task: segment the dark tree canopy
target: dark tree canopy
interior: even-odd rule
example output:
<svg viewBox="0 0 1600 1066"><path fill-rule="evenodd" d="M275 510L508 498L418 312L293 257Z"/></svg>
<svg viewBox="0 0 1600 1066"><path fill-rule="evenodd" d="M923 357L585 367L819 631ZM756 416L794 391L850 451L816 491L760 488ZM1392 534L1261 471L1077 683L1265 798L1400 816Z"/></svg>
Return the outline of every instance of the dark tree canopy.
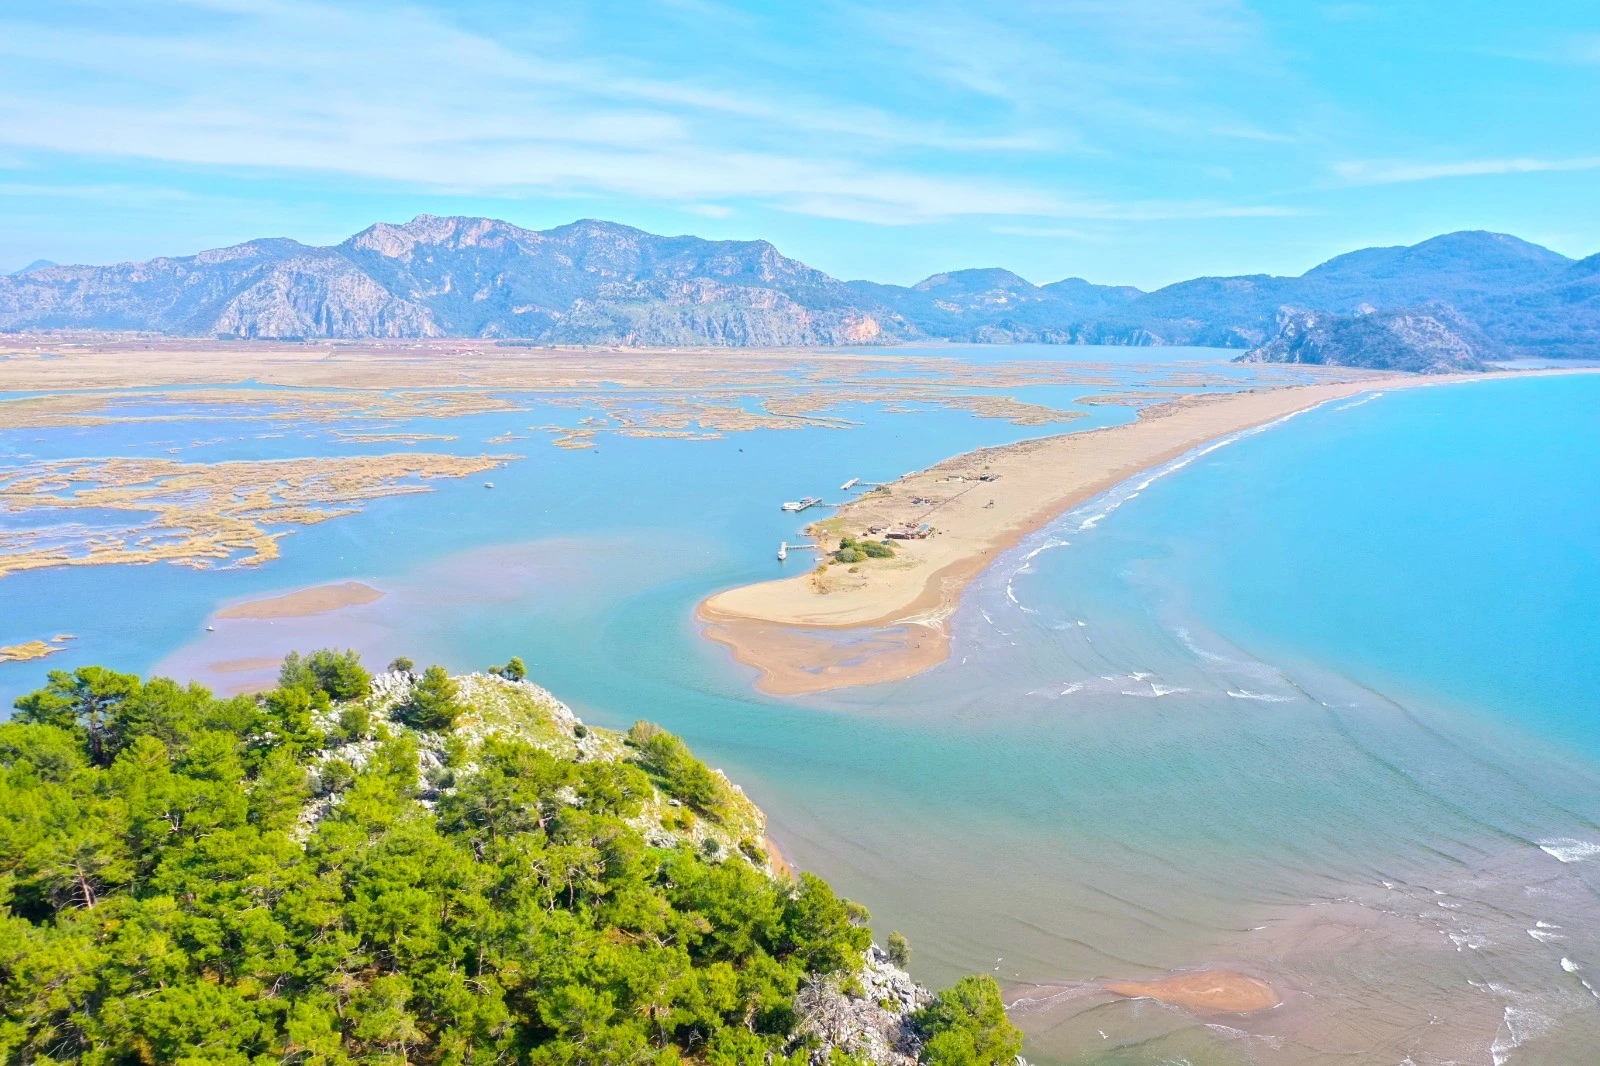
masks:
<svg viewBox="0 0 1600 1066"><path fill-rule="evenodd" d="M461 709L457 701L457 687L442 666L430 665L413 687L409 700L401 712L402 720L418 729L437 732L447 730L453 726Z"/></svg>
<svg viewBox="0 0 1600 1066"><path fill-rule="evenodd" d="M991 975L964 976L952 987L943 991L917 1015L916 1022L927 1037L922 1059L933 1066L1001 1066L1012 1063L1021 1051L1022 1035L1006 1016L999 986Z"/></svg>
<svg viewBox="0 0 1600 1066"><path fill-rule="evenodd" d="M217 699L204 689L84 667L19 700L17 719L0 725L0 1057L10 1063L309 1063L785 1063L796 989L810 977L858 964L869 937L862 912L815 877L779 881L736 854L716 862L696 847L651 847L634 820L667 776L704 787L689 763L721 785L671 734L657 731L639 761L567 761L522 739L443 737L450 782L434 786L419 778L419 737L379 715L353 715L297 675L269 695ZM429 668L409 712L448 734L458 696L443 669Z"/></svg>

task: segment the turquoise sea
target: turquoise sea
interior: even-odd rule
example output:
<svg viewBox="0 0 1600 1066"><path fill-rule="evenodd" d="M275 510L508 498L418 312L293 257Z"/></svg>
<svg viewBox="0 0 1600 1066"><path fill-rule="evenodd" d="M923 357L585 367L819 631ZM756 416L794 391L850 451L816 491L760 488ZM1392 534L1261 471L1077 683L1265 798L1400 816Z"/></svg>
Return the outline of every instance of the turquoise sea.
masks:
<svg viewBox="0 0 1600 1066"><path fill-rule="evenodd" d="M528 457L481 479L436 483L434 493L375 501L358 515L295 531L279 560L257 570L195 571L167 566L66 568L0 578L0 644L68 631L81 641L47 663L0 664L0 693L7 701L55 666L90 660L227 682L214 663L333 643L469 669L521 653L534 676L594 722L618 727L645 716L679 732L766 808L784 852L871 907L878 933L906 932L917 977L935 985L980 968L1006 983L1033 1062L1054 1063L1577 1063L1600 1049L1600 868L1600 425L1600 375L1479 382L1362 395L1212 447L1066 515L1001 559L974 585L955 618L950 662L908 681L786 701L754 693L749 673L696 633L691 608L710 591L781 573L772 551L804 523L775 505L808 492L832 498L846 478L886 479L965 449L1043 432L949 410L851 410L856 429L737 433L712 441L602 439L598 451L557 451L538 438L486 449L484 436L556 417L541 413L456 420L461 452L514 451ZM1213 965L1269 980L1286 1002L1259 1015L1200 1018L1147 1001L1112 1000L1092 982ZM384 600L312 619L204 624L219 603L352 578L385 590ZM8 458L153 450L151 426L0 432ZM240 455L311 446L195 422L182 435ZM1094 407L1072 430L1133 417L1126 407Z"/></svg>

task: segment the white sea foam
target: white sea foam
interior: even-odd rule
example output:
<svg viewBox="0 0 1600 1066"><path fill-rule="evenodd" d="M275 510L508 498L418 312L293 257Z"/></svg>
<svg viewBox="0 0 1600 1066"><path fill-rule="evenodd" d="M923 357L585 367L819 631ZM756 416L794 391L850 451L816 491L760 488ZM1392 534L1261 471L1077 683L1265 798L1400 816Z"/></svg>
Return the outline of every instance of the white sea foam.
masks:
<svg viewBox="0 0 1600 1066"><path fill-rule="evenodd" d="M1170 687L1152 683L1151 686L1154 695L1158 697L1176 693L1188 692L1190 689L1183 687Z"/></svg>
<svg viewBox="0 0 1600 1066"><path fill-rule="evenodd" d="M1511 1052L1520 1047L1529 1040L1546 1032L1552 1020L1548 1016L1527 1008L1507 1005L1504 1009L1503 1020L1490 1047L1491 1058L1495 1066L1504 1066L1509 1060Z"/></svg>
<svg viewBox="0 0 1600 1066"><path fill-rule="evenodd" d="M1382 391L1366 394L1353 401L1342 404L1334 408L1336 410L1347 410L1370 402L1384 395Z"/></svg>
<svg viewBox="0 0 1600 1066"><path fill-rule="evenodd" d="M1021 604L1015 595L1013 589L1012 585L1008 580L1005 590L1006 595L1010 600L1020 611L1030 614L1037 614L1038 612L1034 609Z"/></svg>
<svg viewBox="0 0 1600 1066"><path fill-rule="evenodd" d="M1277 703L1292 702L1292 697L1258 693L1243 689L1239 690L1227 690L1227 696L1237 699L1252 700L1271 703Z"/></svg>
<svg viewBox="0 0 1600 1066"><path fill-rule="evenodd" d="M1558 933L1553 933L1537 929L1530 929L1526 931L1530 937L1541 943L1548 943L1552 941L1564 940L1565 936Z"/></svg>
<svg viewBox="0 0 1600 1066"><path fill-rule="evenodd" d="M1179 626L1175 631L1181 643L1199 658L1214 662L1224 662L1228 661L1225 657L1203 649L1194 642L1188 629Z"/></svg>
<svg viewBox="0 0 1600 1066"><path fill-rule="evenodd" d="M1073 682L1068 684L1060 691L1059 695L1068 695L1079 691L1085 687L1085 682Z"/></svg>
<svg viewBox="0 0 1600 1066"><path fill-rule="evenodd" d="M1536 928L1545 929L1558 929L1563 928L1559 925L1547 922L1543 920L1536 920L1535 925Z"/></svg>
<svg viewBox="0 0 1600 1066"><path fill-rule="evenodd" d="M1569 958L1563 957L1560 961L1561 966L1564 971L1570 974L1575 974L1579 972L1579 967Z"/></svg>
<svg viewBox="0 0 1600 1066"><path fill-rule="evenodd" d="M1220 438L1150 472L1129 491L1121 495L1115 489L1093 502L1101 508L1082 519L1077 528L1079 533L1091 530L1128 500L1135 498L1158 480L1181 469L1221 448L1245 438L1265 432L1305 412L1303 410L1290 413L1271 422Z"/></svg>
<svg viewBox="0 0 1600 1066"><path fill-rule="evenodd" d="M1043 552L1059 547L1070 546L1068 541L1052 538L1026 554L1023 559L1025 564Z"/></svg>
<svg viewBox="0 0 1600 1066"><path fill-rule="evenodd" d="M1600 854L1600 844L1574 838L1557 838L1538 842L1539 848L1562 863L1572 863L1596 859Z"/></svg>

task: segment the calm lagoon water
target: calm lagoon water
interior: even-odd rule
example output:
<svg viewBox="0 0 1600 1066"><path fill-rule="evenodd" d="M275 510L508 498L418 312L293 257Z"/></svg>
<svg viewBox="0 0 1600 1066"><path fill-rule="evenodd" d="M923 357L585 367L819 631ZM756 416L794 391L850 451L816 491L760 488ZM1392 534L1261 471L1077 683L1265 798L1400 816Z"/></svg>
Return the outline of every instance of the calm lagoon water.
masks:
<svg viewBox="0 0 1600 1066"><path fill-rule="evenodd" d="M210 664L335 643L467 669L522 654L533 675L600 725L649 717L680 733L767 808L784 851L872 907L880 936L897 927L913 940L915 974L934 984L982 968L1011 986L1033 1061L1115 1063L1574 1063L1600 1046L1600 877L1600 475L1600 377L1566 377L1405 390L1325 407L1230 443L1068 515L996 563L957 612L952 660L910 681L795 701L765 698L692 624L692 605L713 590L782 573L772 551L804 523L777 510L779 500L831 491L848 477L882 480L956 452L1040 432L943 410L896 416L861 408L862 428L733 434L712 442L602 438L597 452L559 452L538 436L496 448L528 456L495 474L492 494L476 479L436 483L436 493L374 502L360 515L295 532L279 560L259 570L196 572L168 566L66 569L0 580L0 643L71 631L82 645L43 664L0 665L7 700L55 665L87 660L226 680ZM1110 1001L1090 980L1225 965L1271 980L1287 1002L1258 1016L1200 1019L1144 1001ZM386 590L379 602L312 619L203 625L219 602L349 578ZM125 454L169 430L78 430L79 440L26 442L36 454L106 454L108 432ZM555 415L458 419L459 451L481 452L483 437ZM215 444L250 454L309 447L304 438ZM183 428L182 441L240 435L238 423ZM1070 429L1131 417L1126 408L1098 408Z"/></svg>

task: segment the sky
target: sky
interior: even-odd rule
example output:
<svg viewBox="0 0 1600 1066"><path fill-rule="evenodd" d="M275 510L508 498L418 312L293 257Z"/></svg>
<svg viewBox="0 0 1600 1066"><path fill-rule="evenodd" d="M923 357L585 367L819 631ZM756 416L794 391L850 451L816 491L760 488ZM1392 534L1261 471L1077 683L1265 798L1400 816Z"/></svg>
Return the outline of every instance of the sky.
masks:
<svg viewBox="0 0 1600 1066"><path fill-rule="evenodd" d="M37 260L100 263L188 253L270 235L330 245L378 220L403 221L419 213L489 215L535 229L599 217L662 233L771 240L785 253L839 277L905 283L958 267L1005 266L1039 283L1070 276L1151 288L1193 276L1248 273L1293 274L1356 246L1410 243L1459 228L1511 232L1577 258L1600 250L1600 5L1591 0L1348 2L1213 0L1092 0L786 4L708 0L405 3L332 0L0 0L0 272Z"/></svg>

